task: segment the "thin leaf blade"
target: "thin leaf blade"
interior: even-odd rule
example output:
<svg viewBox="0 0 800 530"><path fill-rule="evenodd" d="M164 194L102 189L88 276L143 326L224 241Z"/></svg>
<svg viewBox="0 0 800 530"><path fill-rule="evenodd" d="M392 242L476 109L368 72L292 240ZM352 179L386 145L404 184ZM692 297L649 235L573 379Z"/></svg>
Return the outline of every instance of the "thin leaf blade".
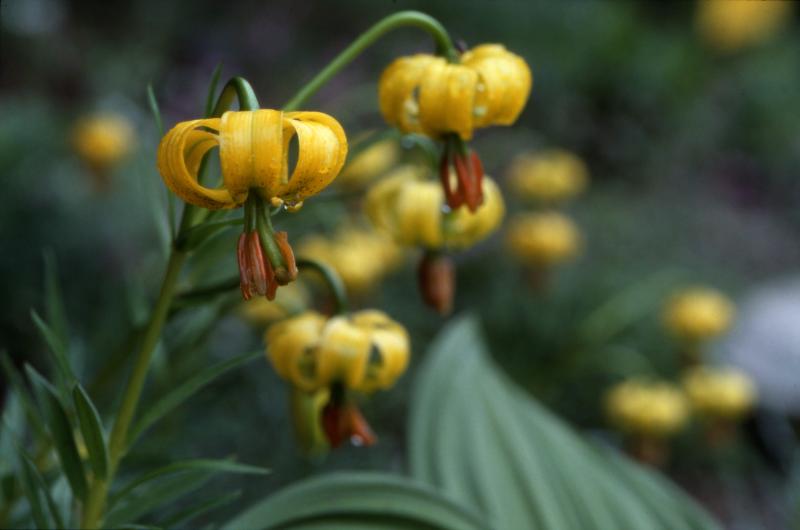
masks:
<svg viewBox="0 0 800 530"><path fill-rule="evenodd" d="M72 394L79 425L87 449L90 464L95 475L103 480L107 477L109 462L108 453L99 413L82 386L78 383L73 388Z"/></svg>
<svg viewBox="0 0 800 530"><path fill-rule="evenodd" d="M155 403L136 423L129 438L131 446L142 433L201 389L229 371L262 355L261 351L257 351L244 354L216 364L194 375L175 388Z"/></svg>
<svg viewBox="0 0 800 530"><path fill-rule="evenodd" d="M51 435L63 471L69 483L74 496L85 501L88 487L84 467L78 452L76 443L74 438L72 425L54 387L30 365L26 365L25 370L34 386L41 407L47 420L48 429Z"/></svg>

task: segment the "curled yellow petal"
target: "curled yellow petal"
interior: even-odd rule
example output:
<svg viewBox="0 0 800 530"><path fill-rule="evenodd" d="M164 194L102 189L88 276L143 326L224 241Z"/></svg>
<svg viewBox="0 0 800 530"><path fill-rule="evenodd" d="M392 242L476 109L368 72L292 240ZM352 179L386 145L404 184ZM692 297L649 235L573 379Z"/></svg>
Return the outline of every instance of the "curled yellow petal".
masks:
<svg viewBox="0 0 800 530"><path fill-rule="evenodd" d="M371 346L369 335L354 325L345 317L341 316L330 319L323 332L317 354L317 365L319 380L328 385L336 380L342 380L348 388L355 388L364 377Z"/></svg>
<svg viewBox="0 0 800 530"><path fill-rule="evenodd" d="M379 101L381 112L387 122L405 132L422 132L419 120L419 103L417 99L419 86L429 66L434 65L445 65L445 59L425 54L418 54L413 56L398 58L382 74L379 83Z"/></svg>
<svg viewBox="0 0 800 530"><path fill-rule="evenodd" d="M346 159L348 146L346 136L340 124L333 118L323 113L315 112L290 112L285 115L284 125L289 132L284 141L284 156L288 155L288 145L292 134L296 134L298 143L298 157L296 166L288 182L282 183L276 194L290 205L302 202L303 198L316 194L330 184L339 173Z"/></svg>
<svg viewBox="0 0 800 530"><path fill-rule="evenodd" d="M476 71L464 66L438 62L430 65L426 70L419 89L419 118L422 129L427 135L436 136L451 132L458 133L463 139L467 140L471 138L473 133L473 113L478 75Z"/></svg>
<svg viewBox="0 0 800 530"><path fill-rule="evenodd" d="M205 119L188 121L179 123L164 136L159 145L157 159L158 168L168 188L186 202L210 209L230 208L238 205L226 189L213 189L202 186L197 179L197 173L200 162L205 154L217 144L216 134L201 129L202 127L219 130L219 119Z"/></svg>
<svg viewBox="0 0 800 530"><path fill-rule="evenodd" d="M296 317L277 323L270 327L265 336L267 347L267 356L276 371L282 378L290 380L298 387L308 391L314 390L319 387L319 376L315 358L310 354L317 345L323 328L325 324L325 318L320 314L313 312L306 312Z"/></svg>
<svg viewBox="0 0 800 530"><path fill-rule="evenodd" d="M513 124L524 107L531 89L532 77L529 67L521 57L507 51L501 44L485 44L474 48L464 54L461 61L464 65L476 71L480 76L474 110L475 126L480 127L491 125L508 125Z"/></svg>

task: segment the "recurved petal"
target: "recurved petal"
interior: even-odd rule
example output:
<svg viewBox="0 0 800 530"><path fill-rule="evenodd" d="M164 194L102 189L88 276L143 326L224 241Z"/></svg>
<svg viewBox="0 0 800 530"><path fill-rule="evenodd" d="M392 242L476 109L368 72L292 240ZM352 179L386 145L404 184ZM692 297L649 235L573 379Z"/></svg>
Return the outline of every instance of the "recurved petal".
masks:
<svg viewBox="0 0 800 530"><path fill-rule="evenodd" d="M215 130L219 129L219 119L204 119L180 122L163 137L159 145L157 156L158 169L167 187L184 201L191 204L209 209L231 208L237 205L226 189L213 189L202 186L197 179L198 169L204 155L219 142L214 133L200 128L205 127Z"/></svg>
<svg viewBox="0 0 800 530"><path fill-rule="evenodd" d="M357 388L360 384L364 377L371 346L369 334L354 325L345 316L338 316L330 319L325 327L317 352L317 369L319 381L324 384L329 384L336 380L342 380L348 388Z"/></svg>
<svg viewBox="0 0 800 530"><path fill-rule="evenodd" d="M346 135L338 121L326 114L318 112L291 112L285 114L284 126L286 126L284 141L284 150L288 153L288 145L292 134L296 134L298 142L298 153L296 166L287 182L281 186L276 195L283 199L290 205L298 203L322 190L336 178L346 159L348 147Z"/></svg>
<svg viewBox="0 0 800 530"><path fill-rule="evenodd" d="M426 69L419 90L419 113L421 127L426 134L434 136L449 132L456 132L465 140L471 139L473 132L473 110L479 74L474 70L463 65L450 64L443 61L429 65Z"/></svg>
<svg viewBox="0 0 800 530"><path fill-rule="evenodd" d="M485 44L474 48L462 56L462 64L478 72L480 76L474 111L476 126L499 125L508 125L514 122L524 107L530 92L532 83L532 74L526 62L520 57L506 50L501 44Z"/></svg>
<svg viewBox="0 0 800 530"><path fill-rule="evenodd" d="M422 132L419 120L419 103L417 99L418 88L429 66L433 64L445 64L445 59L427 54L418 54L413 56L399 58L390 64L382 73L379 83L379 101L381 112L387 122L405 132Z"/></svg>
<svg viewBox="0 0 800 530"><path fill-rule="evenodd" d="M390 387L405 370L408 362L410 347L409 337L405 329L382 312L375 310L368 310L353 314L353 323L369 333L373 351L376 355L369 359L366 376L358 389L364 392L369 392Z"/></svg>
<svg viewBox="0 0 800 530"><path fill-rule="evenodd" d="M322 387L319 380L319 374L314 357L316 348L319 342L326 319L317 312L307 312L300 315L272 325L268 330L265 336L267 347L267 356L278 375L300 388L307 391L311 391Z"/></svg>

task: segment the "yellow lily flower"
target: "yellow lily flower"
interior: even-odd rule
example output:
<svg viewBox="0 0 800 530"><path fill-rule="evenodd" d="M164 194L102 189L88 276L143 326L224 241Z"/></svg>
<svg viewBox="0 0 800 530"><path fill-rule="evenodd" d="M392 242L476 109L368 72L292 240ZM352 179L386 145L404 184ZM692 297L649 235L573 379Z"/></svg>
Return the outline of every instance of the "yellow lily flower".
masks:
<svg viewBox="0 0 800 530"><path fill-rule="evenodd" d="M483 44L463 53L460 64L449 64L444 58L426 54L422 54L396 59L383 73L379 82L379 99L381 111L386 121L406 133L421 133L436 138L449 133L456 133L464 140L470 140L475 128L497 125L512 125L524 107L532 86L532 75L526 62L520 57L506 50L504 46L497 44Z"/></svg>
<svg viewBox="0 0 800 530"><path fill-rule="evenodd" d="M319 112L289 112L263 109L252 111L235 111L223 113L222 117L186 121L178 124L163 137L158 149L158 168L168 188L186 202L209 209L234 208L244 205L251 190L267 201L281 200L291 208L300 208L304 199L317 193L333 181L343 166L347 153L347 141L344 131L338 122L330 116ZM207 151L219 146L223 183L222 188L208 188L199 183L197 174L200 163ZM290 176L288 157L290 143L295 137L298 143L297 163Z"/></svg>
<svg viewBox="0 0 800 530"><path fill-rule="evenodd" d="M557 212L544 212L540 213L526 213L518 214L511 219L506 235L506 242L510 251L523 262L529 265L542 268L550 267L568 260L576 255L580 249L581 243L581 238L579 230L575 224L569 217Z"/></svg>
<svg viewBox="0 0 800 530"><path fill-rule="evenodd" d="M684 396L678 387L665 382L657 382L640 379L629 379L611 388L606 398L606 409L612 423L624 432L642 436L661 438L675 434L684 426L688 417L688 405Z"/></svg>
<svg viewBox="0 0 800 530"><path fill-rule="evenodd" d="M731 300L721 292L707 287L692 287L680 291L674 294L667 303L663 312L663 322L668 331L677 338L693 343L701 342L720 335L729 328L735 312L735 307Z"/></svg>
<svg viewBox="0 0 800 530"><path fill-rule="evenodd" d="M318 313L309 311L271 326L265 336L268 357L277 373L298 388L310 392L329 387L337 382L352 390L368 393L391 387L399 376L405 371L409 357L409 338L405 329L382 312L375 310L366 310L347 315L335 316L329 319Z"/></svg>
<svg viewBox="0 0 800 530"><path fill-rule="evenodd" d="M74 149L90 170L93 178L93 182L97 190L102 191L106 190L109 184L109 170L122 159L129 154L135 142L135 136L133 128L129 120L122 115L111 113L102 113L83 117L77 121L72 131L71 138Z"/></svg>
<svg viewBox="0 0 800 530"><path fill-rule="evenodd" d="M401 262L402 254L400 247L386 235L368 227L360 227L353 225L346 225L337 230L333 237L326 237L319 235L312 235L299 242L297 255L329 264L338 273L349 292L359 294L366 293Z"/></svg>
<svg viewBox="0 0 800 530"><path fill-rule="evenodd" d="M578 157L572 153L558 148L535 153L525 153L515 158L509 170L509 182L516 194L524 199L538 202L551 204L563 202L580 194L587 186L589 173L585 163Z"/></svg>
<svg viewBox="0 0 800 530"><path fill-rule="evenodd" d="M445 213L445 199L443 189L433 181L419 180L406 171L381 181L370 190L365 199L365 211L375 226L387 232L401 245L422 247L433 250L441 249L456 250L466 249L487 237L498 227L505 213L505 205L499 188L491 178L485 177L482 181L484 200L474 213L461 209Z"/></svg>
<svg viewBox="0 0 800 530"><path fill-rule="evenodd" d="M687 372L683 379L684 388L691 404L693 409L702 416L729 422L737 421L751 409L755 401L756 395L755 387L752 381L744 372L731 368L698 367Z"/></svg>
<svg viewBox="0 0 800 530"><path fill-rule="evenodd" d="M293 281L298 273L286 232L274 233L263 203L284 204L293 211L301 207L304 199L319 192L337 176L345 161L348 146L344 130L333 117L317 112L289 112L263 110L226 112L221 117L186 121L176 125L162 139L158 149L158 168L168 188L187 203L210 209L242 207L248 200L244 231L238 240L237 253L243 299L248 300L255 295L264 295L271 301L275 298L277 287ZM222 188L207 188L198 181L198 172L204 156L214 147L219 147ZM290 174L289 161L290 143L297 139L297 160Z"/></svg>
<svg viewBox="0 0 800 530"><path fill-rule="evenodd" d="M335 448L347 439L361 445L371 445L376 439L369 426L354 403L348 397L347 390L369 393L391 387L407 367L411 342L405 329L382 312L375 310L366 310L347 315L335 316L329 319L318 313L310 311L271 326L266 333L267 356L277 373L296 388L313 395L328 390L327 403L320 411L321 427L330 445Z"/></svg>
<svg viewBox="0 0 800 530"><path fill-rule="evenodd" d="M707 43L720 52L732 52L765 41L776 33L780 28L791 20L795 2L780 0L701 0L697 2L696 21L698 29Z"/></svg>

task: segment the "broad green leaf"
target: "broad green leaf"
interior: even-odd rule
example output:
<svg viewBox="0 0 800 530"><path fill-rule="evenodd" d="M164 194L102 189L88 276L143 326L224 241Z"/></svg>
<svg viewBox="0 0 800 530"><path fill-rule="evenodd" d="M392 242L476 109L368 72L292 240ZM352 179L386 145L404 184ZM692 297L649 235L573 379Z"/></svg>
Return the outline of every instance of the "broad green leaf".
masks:
<svg viewBox="0 0 800 530"><path fill-rule="evenodd" d="M312 528L379 528L389 530L411 528L474 529L486 529L490 526L467 507L455 503L435 490L412 480L390 474L374 472L341 472L313 478L293 485L266 498L225 524L224 529L237 530L243 528L254 530Z"/></svg>
<svg viewBox="0 0 800 530"><path fill-rule="evenodd" d="M68 389L77 381L68 359L66 342L62 341L48 324L44 322L35 310L31 310L31 316L34 323L44 339L53 358L60 374L60 380Z"/></svg>
<svg viewBox="0 0 800 530"><path fill-rule="evenodd" d="M45 300L45 307L47 320L55 335L62 344L68 344L69 336L68 325L66 317L66 313L63 302L63 297L58 278L58 269L56 260L52 250L48 249L43 253L45 276L44 280Z"/></svg>
<svg viewBox="0 0 800 530"><path fill-rule="evenodd" d="M263 355L260 351L244 354L216 364L196 374L158 400L136 423L129 438L132 446L138 436L205 386L232 369Z"/></svg>
<svg viewBox="0 0 800 530"><path fill-rule="evenodd" d="M241 497L241 490L236 491L209 499L177 513L169 517L163 522L162 526L166 528L174 528L184 524L210 511L214 510L231 503Z"/></svg>
<svg viewBox="0 0 800 530"><path fill-rule="evenodd" d="M80 429L88 452L90 464L95 475L102 479L106 479L109 463L107 449L100 418L95 406L81 385L77 383L73 388L72 393Z"/></svg>
<svg viewBox="0 0 800 530"><path fill-rule="evenodd" d="M200 488L208 482L213 476L213 472L193 470L179 475L164 478L134 495L127 495L124 501L113 507L108 513L102 526L114 528L129 523L137 523L140 518L163 506L169 506L178 499Z"/></svg>
<svg viewBox="0 0 800 530"><path fill-rule="evenodd" d="M146 473L135 479L113 495L109 501L109 507L114 505L140 486L156 479L161 479L166 476L189 471L203 471L213 473L268 474L269 470L265 468L238 463L230 460L194 459L195 460L179 461Z"/></svg>
<svg viewBox="0 0 800 530"><path fill-rule="evenodd" d="M70 485L74 496L82 500L86 499L87 485L85 471L77 449L72 426L69 421L68 417L55 389L49 382L29 365L25 365L26 371L33 385L39 400L40 406L47 420L48 429L51 435L63 471Z"/></svg>
<svg viewBox="0 0 800 530"><path fill-rule="evenodd" d="M486 350L476 322L466 317L451 324L434 345L420 372L412 404L409 446L412 476L441 489L456 501L479 508L489 516L494 528L590 529L633 528L644 530L693 528L707 530L719 528L704 511L665 479L616 454L612 458L587 441L530 397L495 366Z"/></svg>

